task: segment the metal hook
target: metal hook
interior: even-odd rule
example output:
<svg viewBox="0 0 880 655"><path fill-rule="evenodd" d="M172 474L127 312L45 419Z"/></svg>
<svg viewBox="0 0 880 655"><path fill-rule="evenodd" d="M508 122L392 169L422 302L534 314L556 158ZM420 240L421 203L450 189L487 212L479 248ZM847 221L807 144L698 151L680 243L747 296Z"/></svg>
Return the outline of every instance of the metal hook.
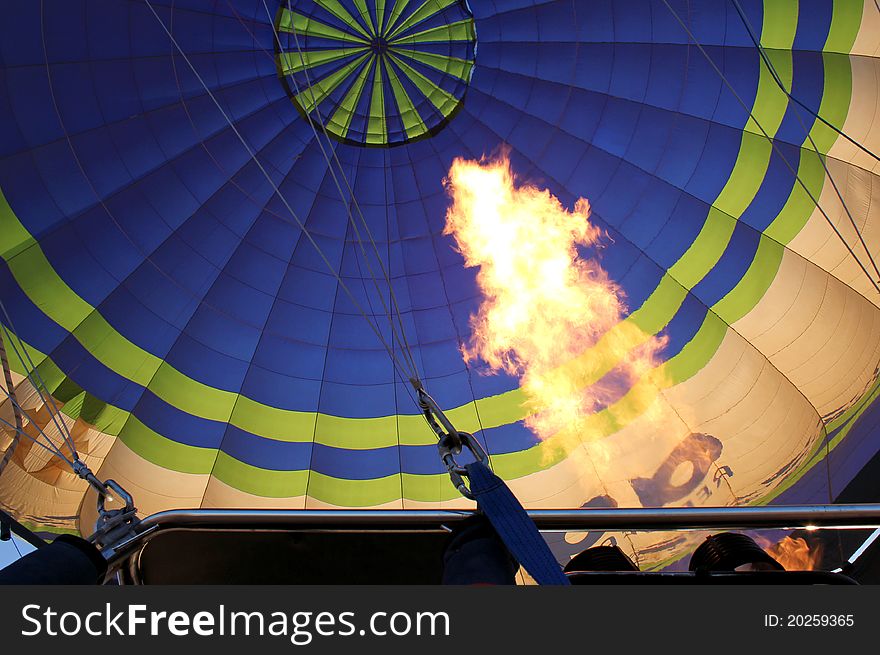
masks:
<svg viewBox="0 0 880 655"><path fill-rule="evenodd" d="M489 459L487 454L475 437L470 433L459 431L445 435L438 444L439 453L454 486L465 497L475 501L474 496L464 481L464 477L468 477L466 468L457 463L455 456L462 452L463 447L467 448L476 460L487 466L489 465Z"/></svg>
<svg viewBox="0 0 880 655"><path fill-rule="evenodd" d="M460 454L464 447L468 449L476 460L488 466L489 462L488 455L477 440L472 434L457 430L436 402L424 389L419 381L411 380L418 394L419 404L429 425L438 437L438 448L441 459L445 466L453 484L458 491L468 499L475 500L463 478L467 476L466 468L457 463L455 456Z"/></svg>

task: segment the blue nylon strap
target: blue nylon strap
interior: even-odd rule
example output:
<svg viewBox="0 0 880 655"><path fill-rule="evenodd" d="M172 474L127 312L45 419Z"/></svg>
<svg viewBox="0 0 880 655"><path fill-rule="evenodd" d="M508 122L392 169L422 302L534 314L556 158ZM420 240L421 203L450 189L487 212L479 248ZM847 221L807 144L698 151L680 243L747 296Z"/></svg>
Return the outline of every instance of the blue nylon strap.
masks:
<svg viewBox="0 0 880 655"><path fill-rule="evenodd" d="M525 510L504 482L486 466L480 462L474 462L466 466L470 489L480 508L487 517L510 552L520 564L539 585L569 585L569 582L537 528Z"/></svg>

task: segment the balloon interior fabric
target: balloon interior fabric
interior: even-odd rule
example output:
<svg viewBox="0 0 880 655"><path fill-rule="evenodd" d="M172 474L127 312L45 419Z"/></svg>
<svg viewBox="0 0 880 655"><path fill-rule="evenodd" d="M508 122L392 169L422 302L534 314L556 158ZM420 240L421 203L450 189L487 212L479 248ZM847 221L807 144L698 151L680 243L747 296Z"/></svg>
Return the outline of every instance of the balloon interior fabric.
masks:
<svg viewBox="0 0 880 655"><path fill-rule="evenodd" d="M878 76L880 13L873 0L613 0L216 0L14 0L3 5L0 27L0 293L4 349L11 373L0 410L0 506L40 530L91 532L95 494L57 456L35 445L37 437L69 443L102 480L111 477L133 494L142 515L173 507L323 508L429 508L470 506L450 484L403 369L415 371L458 428L476 434L495 468L527 508L829 502L879 449L880 300L874 258L880 251ZM623 386L588 418L592 432L573 448L554 448L528 428L528 400L517 375L492 371L461 356L483 296L444 222L451 202L445 181L456 158L478 162L485 157L506 157L518 183L547 191L566 208L587 197L601 238L582 254L599 262L627 304L621 323L663 340L656 374ZM667 562L689 542L684 535L617 536L638 564ZM569 533L552 544L562 559L601 536ZM601 340L577 359L605 359Z"/></svg>

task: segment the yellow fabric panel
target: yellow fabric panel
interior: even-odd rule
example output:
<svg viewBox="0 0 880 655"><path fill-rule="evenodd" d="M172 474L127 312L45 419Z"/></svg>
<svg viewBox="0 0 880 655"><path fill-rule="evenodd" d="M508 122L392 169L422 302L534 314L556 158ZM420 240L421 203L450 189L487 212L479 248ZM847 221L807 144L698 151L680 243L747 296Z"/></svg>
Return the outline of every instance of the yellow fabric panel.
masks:
<svg viewBox="0 0 880 655"><path fill-rule="evenodd" d="M67 531L75 531L77 527L74 517L78 511L86 486L85 482L74 476L65 476L48 481L41 480L25 470L15 462L10 462L6 467L0 480L0 496L3 506L14 510L18 519L25 524L33 523L35 518L41 528L57 529Z"/></svg>
<svg viewBox="0 0 880 655"><path fill-rule="evenodd" d="M207 486L202 507L211 508L225 508L234 507L239 508L300 510L305 508L305 496L297 496L285 498L269 498L247 493L230 486L212 476Z"/></svg>
<svg viewBox="0 0 880 655"><path fill-rule="evenodd" d="M49 530L77 531L76 515L88 486L86 482L73 473L66 464L24 435L18 441L14 453L0 477L0 505L13 510L19 520L26 524L34 524ZM47 439L69 456L70 450L40 395L29 381L19 374L11 372L17 401L25 412L24 431L44 444ZM95 471L99 468L116 441L115 437L106 434L83 422L62 413L58 416L73 439L81 459ZM0 404L0 415L7 423L14 424L13 404L3 395ZM0 457L13 442L11 428L0 426ZM0 386L5 390L5 382L0 374ZM38 430L27 417L33 418Z"/></svg>

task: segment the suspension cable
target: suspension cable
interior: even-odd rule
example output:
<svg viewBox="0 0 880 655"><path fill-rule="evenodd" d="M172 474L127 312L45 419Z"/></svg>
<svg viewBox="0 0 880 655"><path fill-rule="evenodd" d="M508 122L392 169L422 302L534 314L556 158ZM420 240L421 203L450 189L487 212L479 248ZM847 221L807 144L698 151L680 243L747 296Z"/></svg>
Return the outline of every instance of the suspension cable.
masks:
<svg viewBox="0 0 880 655"><path fill-rule="evenodd" d="M58 430L66 445L70 448L72 453L76 454L76 446L64 420L61 416L61 410L57 405L51 392L31 359L23 342L18 335L17 331L12 325L10 329L0 322L0 328L7 336L13 351L22 365L27 379L33 387L50 416L52 422ZM11 320L2 302L0 302L0 307L6 315L7 320ZM13 340L13 336L19 341L18 347Z"/></svg>
<svg viewBox="0 0 880 655"><path fill-rule="evenodd" d="M5 355L5 348L2 343L2 334L0 334L0 352L3 356L4 375L8 386L2 391L12 405L15 424L11 423L0 417L0 424L13 429L15 436L13 442L7 450L0 465L0 474L10 460L18 441L21 436L28 438L35 444L54 455L72 467L78 458L75 448L67 439L64 433L59 430L63 441L71 450L70 458L49 436L39 424L18 401L15 388L11 383L11 373ZM46 440L46 444L24 431L23 417L27 419L29 424L34 426L41 436ZM0 328L18 354L9 331L4 324L0 323ZM43 401L48 412L48 405ZM62 418L61 423L65 423Z"/></svg>
<svg viewBox="0 0 880 655"><path fill-rule="evenodd" d="M839 199L854 230L879 280L880 278L880 270L869 249L860 230L835 181L822 154L819 150L813 138L809 129L803 120L799 111L795 108L794 113L804 130L805 135L829 179L836 194ZM735 7L751 39L761 58L779 87L789 99L801 106L808 109L816 118L820 118L817 113L810 111L804 103L794 97L786 88L772 61L761 43L741 6L739 0L732 0ZM867 152L877 158L875 154L863 148ZM848 137L846 137L855 144L860 145ZM843 131L837 130L839 134L843 135ZM831 125L822 119L826 124Z"/></svg>
<svg viewBox="0 0 880 655"><path fill-rule="evenodd" d="M73 439L48 387L40 375L30 356L27 352L27 348L15 329L12 319L1 299L0 308L12 330L0 321L1 332L6 334L10 344L24 367L29 380L37 392L54 425L58 430L64 443L70 450L70 457L58 446L39 424L21 405L13 394L14 388L8 391L4 390L4 394L22 413L46 441L45 443L1 418L0 423L16 431L17 435L24 436L68 465L73 473L88 483L97 492L99 516L103 522L116 513L127 512L133 515L134 509L130 502L130 496L118 484L111 480L101 482L79 455ZM104 502L109 490L126 499L126 509L122 510L105 510ZM47 394L43 395L40 385L44 386ZM16 345L14 339L19 341L21 352Z"/></svg>
<svg viewBox="0 0 880 655"><path fill-rule="evenodd" d="M23 429L23 422L21 412L15 400L15 389L12 378L3 337L0 334L0 364L3 368L5 387L7 392L13 400L14 433L12 441L6 450L3 457L0 461L0 474L1 476L12 457L17 447L20 438L20 434Z"/></svg>
<svg viewBox="0 0 880 655"><path fill-rule="evenodd" d="M800 177L792 165L781 151L775 141L767 132L756 118L751 110L687 25L671 6L667 0L662 0L664 4L684 30L743 108L747 111L751 119L757 126L772 148L794 176L796 180L825 219L828 224L877 292L880 293L880 284L875 280L847 242L837 227L822 207L819 202Z"/></svg>
<svg viewBox="0 0 880 655"><path fill-rule="evenodd" d="M26 346L21 338L10 313L1 299L0 308L5 319L5 326L1 320L0 325L7 336L11 346L23 368L28 379L34 387L43 403L47 405L48 410L56 426L65 438L72 451L76 452L75 445L64 421L56 419L56 415L60 415L60 408L56 405L53 394L47 385L30 355ZM47 396L42 395L44 389Z"/></svg>
<svg viewBox="0 0 880 655"><path fill-rule="evenodd" d="M12 349L22 366L28 380L34 388L63 440L70 449L75 459L78 457L75 444L52 394L30 356L24 343L21 339L9 313L4 303L0 300L0 306L9 328L4 323L0 322L2 333L6 335ZM18 340L19 344L17 346L14 340Z"/></svg>
<svg viewBox="0 0 880 655"><path fill-rule="evenodd" d="M0 425L2 425L16 431L19 435L26 438L52 455L60 459L73 469L75 460L70 458L57 446L54 443L37 423L31 420L30 424L35 426L40 435L44 436L48 445L37 438L29 434L23 429L19 429L11 423L0 417Z"/></svg>

